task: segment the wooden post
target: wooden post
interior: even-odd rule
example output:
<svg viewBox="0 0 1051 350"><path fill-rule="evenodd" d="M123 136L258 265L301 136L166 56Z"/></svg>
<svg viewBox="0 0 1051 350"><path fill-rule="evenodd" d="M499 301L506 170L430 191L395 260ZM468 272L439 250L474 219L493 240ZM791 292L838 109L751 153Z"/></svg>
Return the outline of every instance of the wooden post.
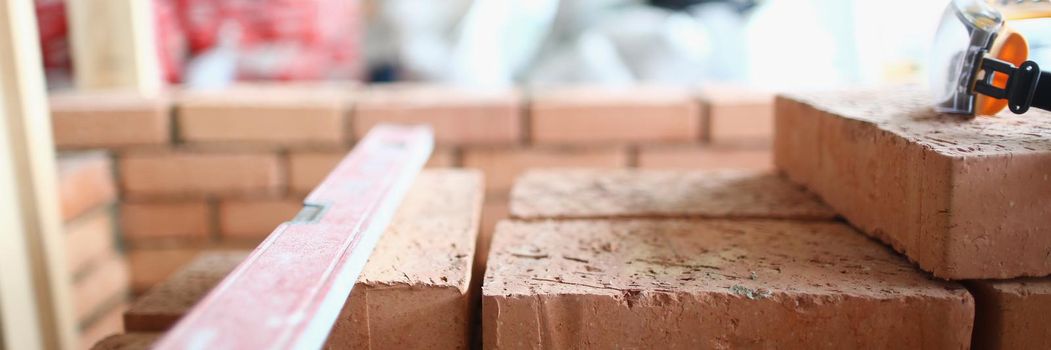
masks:
<svg viewBox="0 0 1051 350"><path fill-rule="evenodd" d="M0 0L0 209L0 318L2 346L8 349L72 349L77 338L70 291L70 282L65 263L62 226L59 212L54 148L46 96L33 0Z"/></svg>
<svg viewBox="0 0 1051 350"><path fill-rule="evenodd" d="M120 89L137 91L149 97L159 93L163 85L156 42L153 0L67 0L66 4L72 53L75 85L80 90L105 90Z"/></svg>

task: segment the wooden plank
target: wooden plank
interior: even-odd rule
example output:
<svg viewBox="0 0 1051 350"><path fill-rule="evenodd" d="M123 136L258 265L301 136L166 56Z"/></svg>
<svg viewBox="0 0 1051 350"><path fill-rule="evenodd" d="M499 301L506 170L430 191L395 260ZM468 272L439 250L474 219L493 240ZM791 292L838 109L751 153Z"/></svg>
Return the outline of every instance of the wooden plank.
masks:
<svg viewBox="0 0 1051 350"><path fill-rule="evenodd" d="M160 70L155 31L153 1L131 0L67 0L66 4L76 87L82 90L126 89L136 91L146 96L158 95L163 84Z"/></svg>
<svg viewBox="0 0 1051 350"><path fill-rule="evenodd" d="M33 0L0 0L0 209L0 306L0 322L3 326L1 347L12 349L60 348L71 349L76 345L76 326L72 311L69 277L66 268L61 220L59 212L54 147L47 104Z"/></svg>
<svg viewBox="0 0 1051 350"><path fill-rule="evenodd" d="M433 149L433 133L426 127L376 126L306 200L304 208L294 220L280 225L256 250L193 309L157 345L157 349L193 349L320 348L327 337L376 243L388 225L396 209Z"/></svg>

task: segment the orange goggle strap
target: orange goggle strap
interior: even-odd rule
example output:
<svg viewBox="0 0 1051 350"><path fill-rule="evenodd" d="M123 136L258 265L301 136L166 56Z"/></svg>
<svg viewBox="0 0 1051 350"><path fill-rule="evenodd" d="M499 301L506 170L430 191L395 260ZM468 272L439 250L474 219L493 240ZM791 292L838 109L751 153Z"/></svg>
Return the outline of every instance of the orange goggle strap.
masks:
<svg viewBox="0 0 1051 350"><path fill-rule="evenodd" d="M999 99L1007 100L1009 109L1014 113L1019 114L1025 113L1031 107L1047 110L1051 111L1051 72L1043 72L1034 61L1026 61L1017 67L1008 62L989 57L985 57L982 62L980 70L984 72L984 78L976 83L975 92ZM995 85L993 81L996 72L1007 77L1006 85L1002 88Z"/></svg>

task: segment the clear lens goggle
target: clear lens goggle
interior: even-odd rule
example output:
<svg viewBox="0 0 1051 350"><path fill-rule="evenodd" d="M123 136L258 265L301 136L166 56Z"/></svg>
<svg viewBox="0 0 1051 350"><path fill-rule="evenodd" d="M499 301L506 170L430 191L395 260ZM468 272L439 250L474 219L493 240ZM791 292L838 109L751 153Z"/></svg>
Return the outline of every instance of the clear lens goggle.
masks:
<svg viewBox="0 0 1051 350"><path fill-rule="evenodd" d="M933 46L930 67L930 85L935 98L935 108L940 112L974 115L994 115L1007 107L1016 114L1025 113L1030 107L1051 110L1051 72L1043 72L1035 62L1028 60L1029 48L1027 40L1018 32L1005 25L1005 19L1014 20L1037 18L1051 18L1051 0L1004 0L994 1L972 0L952 0L943 14Z"/></svg>

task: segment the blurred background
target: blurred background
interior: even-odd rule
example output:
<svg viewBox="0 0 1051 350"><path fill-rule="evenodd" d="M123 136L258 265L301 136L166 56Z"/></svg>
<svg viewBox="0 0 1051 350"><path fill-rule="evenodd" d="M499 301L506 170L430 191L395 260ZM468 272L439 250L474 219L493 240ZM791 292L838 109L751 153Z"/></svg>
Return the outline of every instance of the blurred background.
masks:
<svg viewBox="0 0 1051 350"><path fill-rule="evenodd" d="M153 0L160 69L166 82L194 87L219 87L233 80L308 80L429 81L478 86L537 85L584 83L616 84L649 83L694 85L728 82L773 88L922 82L925 58L946 0L895 0L873 1L845 0L451 0L435 2L399 0L379 1L319 0ZM65 9L63 0L36 0L49 87L69 86L72 74ZM1034 57L1048 56L1049 27L1032 27Z"/></svg>

